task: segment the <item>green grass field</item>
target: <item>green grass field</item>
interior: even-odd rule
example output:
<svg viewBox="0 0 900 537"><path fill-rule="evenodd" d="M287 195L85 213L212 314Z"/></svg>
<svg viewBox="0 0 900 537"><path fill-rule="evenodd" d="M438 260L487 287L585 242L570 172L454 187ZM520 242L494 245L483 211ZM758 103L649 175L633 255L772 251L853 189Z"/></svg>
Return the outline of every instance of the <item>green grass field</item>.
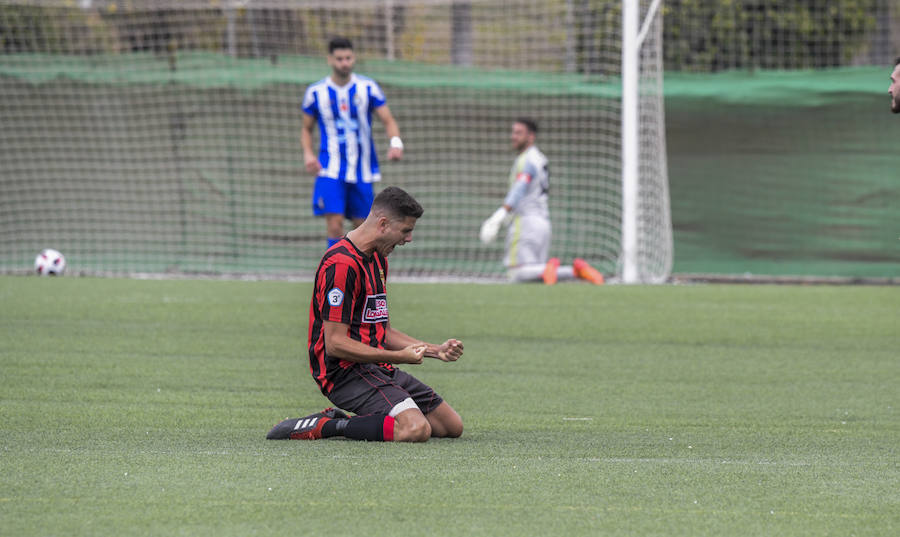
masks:
<svg viewBox="0 0 900 537"><path fill-rule="evenodd" d="M900 533L900 287L736 286L595 287L579 284L545 286L390 284L392 324L423 339L462 338L466 355L454 365L434 361L409 369L438 390L462 415L467 427L462 438L415 445L360 443L350 441L270 442L263 435L278 419L316 411L327 405L310 378L304 356L310 283L0 277L0 464L0 536L236 535L396 535L883 536Z"/></svg>

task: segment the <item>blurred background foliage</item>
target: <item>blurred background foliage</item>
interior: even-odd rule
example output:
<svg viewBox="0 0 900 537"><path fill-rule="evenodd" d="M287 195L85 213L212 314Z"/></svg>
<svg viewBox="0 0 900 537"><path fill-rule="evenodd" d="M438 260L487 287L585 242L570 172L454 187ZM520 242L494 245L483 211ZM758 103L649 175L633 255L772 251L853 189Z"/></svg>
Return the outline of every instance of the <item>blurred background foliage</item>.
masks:
<svg viewBox="0 0 900 537"><path fill-rule="evenodd" d="M433 4L427 11L414 4L373 1L361 8L342 10L336 1L311 9L308 2L292 8L289 3L268 3L263 7L227 7L233 4L214 0L198 0L151 9L143 2L80 1L41 3L7 2L0 6L0 49L3 53L34 52L102 53L152 50L161 54L176 49L223 51L242 57L276 57L281 54L319 55L325 51L325 44L336 28L357 28L351 37L367 57L386 57L433 63L459 63L504 67L502 58L479 56L479 47L471 45L472 34L487 17L496 20L498 13L482 12L477 2L446 1L444 18L435 18ZM664 58L667 71L713 72L730 69L788 69L819 68L889 61L894 16L899 11L894 0L665 0L664 5ZM622 12L619 0L550 0L560 11L560 19L534 22L535 28L526 29L490 23L494 40L507 40L513 44L526 32L541 34L543 39L565 41L572 53L563 59L553 47L547 47L547 58L532 59L542 70L592 72L594 50L608 49ZM438 35L451 32L454 38L444 47L428 45ZM349 24L340 17L355 17L354 24Z"/></svg>

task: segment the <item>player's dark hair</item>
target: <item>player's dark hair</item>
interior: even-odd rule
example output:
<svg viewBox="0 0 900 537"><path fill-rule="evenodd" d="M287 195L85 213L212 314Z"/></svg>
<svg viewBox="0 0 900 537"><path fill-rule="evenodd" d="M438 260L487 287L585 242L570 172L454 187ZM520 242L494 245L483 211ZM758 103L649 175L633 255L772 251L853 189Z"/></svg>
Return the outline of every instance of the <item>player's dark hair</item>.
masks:
<svg viewBox="0 0 900 537"><path fill-rule="evenodd" d="M897 66L895 65L900 65L900 57L898 57L895 60L895 64L893 65Z"/></svg>
<svg viewBox="0 0 900 537"><path fill-rule="evenodd" d="M527 128L529 132L536 135L538 131L538 127L537 123L534 119L526 117L520 117L514 121L523 125Z"/></svg>
<svg viewBox="0 0 900 537"><path fill-rule="evenodd" d="M353 49L352 42L348 38L342 37L333 37L329 42L328 49L330 55L336 50L341 49Z"/></svg>
<svg viewBox="0 0 900 537"><path fill-rule="evenodd" d="M404 218L409 217L420 218L424 212L423 208L413 197L403 190L394 186L390 186L381 191L374 199L372 206L373 213L377 209L383 210L390 214L393 218Z"/></svg>

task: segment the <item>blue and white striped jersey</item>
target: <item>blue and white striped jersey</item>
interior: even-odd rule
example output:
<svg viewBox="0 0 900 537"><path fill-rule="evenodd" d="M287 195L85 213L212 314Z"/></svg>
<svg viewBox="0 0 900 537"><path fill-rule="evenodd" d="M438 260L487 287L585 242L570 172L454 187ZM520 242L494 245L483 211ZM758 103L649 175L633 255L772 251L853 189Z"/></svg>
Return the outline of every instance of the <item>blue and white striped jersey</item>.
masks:
<svg viewBox="0 0 900 537"><path fill-rule="evenodd" d="M372 112L387 102L381 87L373 79L353 73L349 82L344 86L337 86L329 76L309 86L305 93L302 104L303 111L316 118L319 127L320 139L319 161L322 167L319 176L343 180L350 183L379 181L381 177L372 134Z"/></svg>

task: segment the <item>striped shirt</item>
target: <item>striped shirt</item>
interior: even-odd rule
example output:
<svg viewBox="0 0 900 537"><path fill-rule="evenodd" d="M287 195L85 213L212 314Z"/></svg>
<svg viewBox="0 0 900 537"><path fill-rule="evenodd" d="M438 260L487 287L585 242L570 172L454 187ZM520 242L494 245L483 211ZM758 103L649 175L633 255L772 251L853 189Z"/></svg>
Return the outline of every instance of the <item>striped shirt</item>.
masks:
<svg viewBox="0 0 900 537"><path fill-rule="evenodd" d="M341 370L353 367L357 363L329 356L324 337L324 321L331 321L349 325L348 336L352 339L377 348L384 348L387 325L389 321L385 283L388 269L387 259L375 251L370 257L359 251L348 238L344 238L327 250L316 272L309 316L308 349L311 373L323 393L328 394L333 387L332 376ZM391 364L378 364L388 369L392 369Z"/></svg>
<svg viewBox="0 0 900 537"><path fill-rule="evenodd" d="M362 182L369 183L380 180L380 172L372 134L372 112L377 108L386 104L386 98L381 88L373 79L353 73L347 85L337 86L329 76L309 86L306 91L302 103L303 112L315 118L318 123L320 138L319 162L322 168L319 175L352 183Z"/></svg>

